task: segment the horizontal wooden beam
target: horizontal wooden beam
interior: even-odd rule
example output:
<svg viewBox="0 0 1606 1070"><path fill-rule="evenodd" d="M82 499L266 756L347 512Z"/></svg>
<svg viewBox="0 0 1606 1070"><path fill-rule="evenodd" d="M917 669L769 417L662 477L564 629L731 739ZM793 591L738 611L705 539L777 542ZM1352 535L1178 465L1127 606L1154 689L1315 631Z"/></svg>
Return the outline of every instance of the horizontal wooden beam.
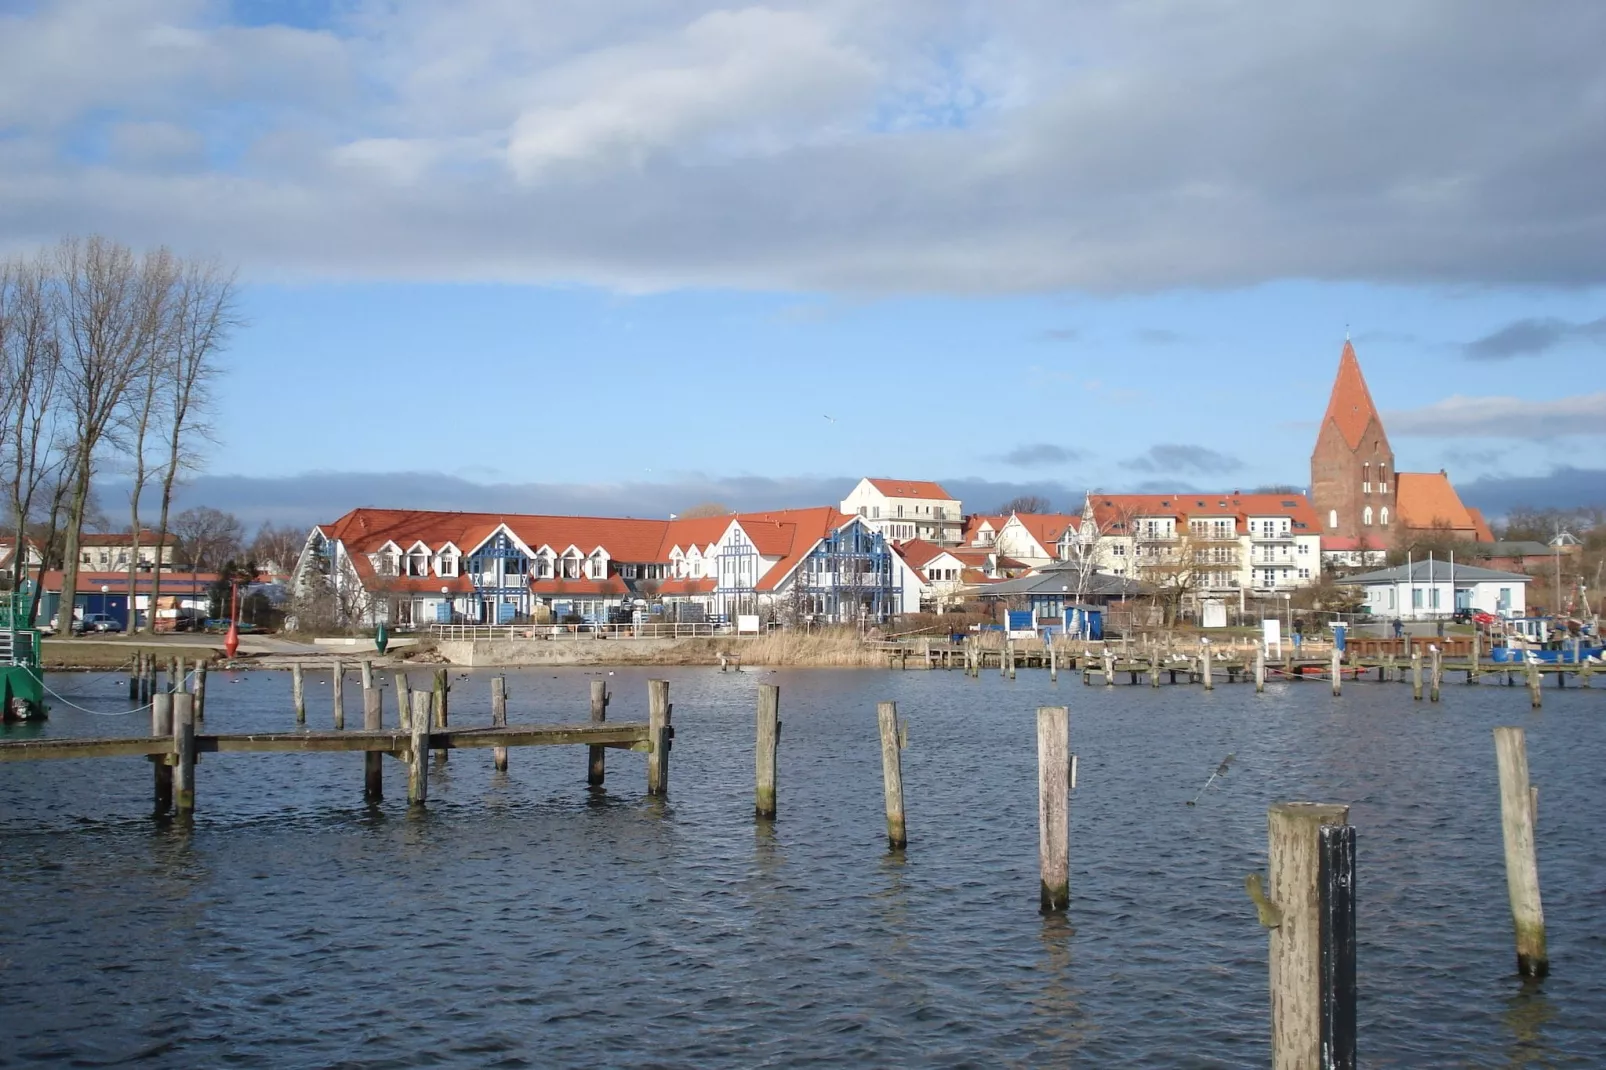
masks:
<svg viewBox="0 0 1606 1070"><path fill-rule="evenodd" d="M648 726L642 723L611 722L562 725L520 725L480 728L453 728L429 733L429 746L431 750L578 744L641 750L650 749ZM197 735L197 753L355 752L403 753L411 746L410 734L387 729L370 731L333 731ZM0 743L0 761L163 755L174 752L171 738L119 737L115 738L52 738Z"/></svg>

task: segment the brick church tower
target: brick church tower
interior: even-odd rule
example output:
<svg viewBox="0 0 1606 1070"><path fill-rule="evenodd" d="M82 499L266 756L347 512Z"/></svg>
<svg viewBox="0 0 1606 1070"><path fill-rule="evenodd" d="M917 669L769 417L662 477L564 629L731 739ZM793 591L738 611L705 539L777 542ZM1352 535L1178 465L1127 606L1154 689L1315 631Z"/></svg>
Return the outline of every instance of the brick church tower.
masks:
<svg viewBox="0 0 1606 1070"><path fill-rule="evenodd" d="M1350 342L1346 339L1326 412L1322 420L1311 459L1310 497L1325 536L1364 541L1370 549L1386 548L1398 519L1396 473L1393 454Z"/></svg>

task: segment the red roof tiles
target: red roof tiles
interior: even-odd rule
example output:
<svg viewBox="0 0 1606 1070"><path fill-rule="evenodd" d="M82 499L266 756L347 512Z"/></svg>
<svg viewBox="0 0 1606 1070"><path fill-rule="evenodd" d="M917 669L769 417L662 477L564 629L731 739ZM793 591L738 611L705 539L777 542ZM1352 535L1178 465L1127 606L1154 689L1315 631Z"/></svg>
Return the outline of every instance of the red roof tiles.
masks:
<svg viewBox="0 0 1606 1070"><path fill-rule="evenodd" d="M952 501L956 500L938 483L931 481L884 479L870 477L867 482L887 497Z"/></svg>
<svg viewBox="0 0 1606 1070"><path fill-rule="evenodd" d="M1358 448L1369 422L1378 416L1351 342L1346 340L1341 355L1340 363L1324 418L1324 423L1330 420L1335 424L1351 450Z"/></svg>

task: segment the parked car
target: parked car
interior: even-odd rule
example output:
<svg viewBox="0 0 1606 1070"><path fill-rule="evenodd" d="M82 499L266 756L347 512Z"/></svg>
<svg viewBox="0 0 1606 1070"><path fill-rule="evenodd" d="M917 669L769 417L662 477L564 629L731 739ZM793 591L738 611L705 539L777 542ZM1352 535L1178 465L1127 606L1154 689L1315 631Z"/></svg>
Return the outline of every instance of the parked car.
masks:
<svg viewBox="0 0 1606 1070"><path fill-rule="evenodd" d="M124 630L123 624L116 618L108 614L103 613L87 614L83 619L75 619L72 624L73 634L82 634L90 632L105 633L109 632L120 633Z"/></svg>
<svg viewBox="0 0 1606 1070"><path fill-rule="evenodd" d="M204 630L208 632L223 633L228 632L231 622L229 618L216 618L204 620ZM266 629L259 625L247 622L240 622L237 627L238 634L258 634L265 633Z"/></svg>

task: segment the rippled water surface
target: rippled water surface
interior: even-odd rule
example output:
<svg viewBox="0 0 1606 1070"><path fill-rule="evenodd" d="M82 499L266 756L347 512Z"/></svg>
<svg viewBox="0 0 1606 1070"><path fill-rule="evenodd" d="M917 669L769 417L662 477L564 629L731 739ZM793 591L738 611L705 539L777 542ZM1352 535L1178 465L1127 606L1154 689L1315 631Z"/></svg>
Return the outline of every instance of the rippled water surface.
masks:
<svg viewBox="0 0 1606 1070"><path fill-rule="evenodd" d="M1353 684L1335 701L1320 684L1107 690L1024 670L1015 682L949 672L667 670L677 730L667 801L645 798L643 756L611 750L606 791L588 791L582 747L514 749L510 773L494 774L488 751L460 751L432 773L427 815L406 812L404 766L386 759L386 802L364 805L360 755L207 755L199 768L193 825L151 819L149 763L133 758L0 765L0 1065L305 1066L1248 1066L1268 1063L1267 940L1241 887L1244 874L1265 867L1265 809L1283 798L1350 802L1359 840L1360 1050L1365 1066L1606 1066L1606 869L1598 829L1606 808L1606 690L1547 692L1544 711L1530 713L1522 688L1448 686L1442 704L1413 703L1403 685ZM1524 724L1540 799L1539 852L1553 974L1537 987L1514 977L1491 727ZM1035 706L1069 703L1081 781L1072 801L1072 906L1067 920L1037 914ZM287 674L212 674L207 731L292 729ZM893 698L911 725L904 767L911 847L901 858L886 852L874 702ZM783 688L778 821L752 819L753 711L760 681ZM512 722L584 721L588 673L509 672ZM93 717L58 704L48 725L4 734L142 734L142 717ZM453 724L489 723L489 673L454 674ZM60 694L91 709L119 708L115 676L52 676ZM647 671L617 670L609 719L645 720ZM327 678L309 677L313 727L329 727ZM1192 808L1184 806L1228 751L1232 772ZM361 720L356 688L348 684L348 718Z"/></svg>

